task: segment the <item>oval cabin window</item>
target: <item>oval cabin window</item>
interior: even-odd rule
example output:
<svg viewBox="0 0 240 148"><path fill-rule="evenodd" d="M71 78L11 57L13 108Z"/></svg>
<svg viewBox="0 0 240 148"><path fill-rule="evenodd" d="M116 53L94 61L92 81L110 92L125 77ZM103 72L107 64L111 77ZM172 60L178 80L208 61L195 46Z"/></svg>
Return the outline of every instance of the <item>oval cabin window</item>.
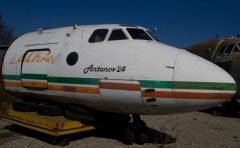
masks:
<svg viewBox="0 0 240 148"><path fill-rule="evenodd" d="M78 60L78 54L75 52L70 52L72 53L68 54L66 61L67 61L67 64L71 66L76 64Z"/></svg>

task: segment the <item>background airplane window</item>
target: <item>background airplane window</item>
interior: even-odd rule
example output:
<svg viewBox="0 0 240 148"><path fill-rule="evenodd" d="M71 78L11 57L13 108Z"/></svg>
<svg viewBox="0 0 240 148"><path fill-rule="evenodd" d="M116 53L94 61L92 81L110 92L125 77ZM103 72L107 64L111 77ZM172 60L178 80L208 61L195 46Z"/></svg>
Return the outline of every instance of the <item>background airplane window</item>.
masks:
<svg viewBox="0 0 240 148"><path fill-rule="evenodd" d="M224 51L226 47L227 46L222 46L219 51L219 52L221 55Z"/></svg>
<svg viewBox="0 0 240 148"><path fill-rule="evenodd" d="M116 30L113 30L109 38L109 41L116 40L123 40L127 39L126 34L125 36L124 32L120 29Z"/></svg>
<svg viewBox="0 0 240 148"><path fill-rule="evenodd" d="M236 44L233 50L233 52L240 52L240 50L238 46Z"/></svg>
<svg viewBox="0 0 240 148"><path fill-rule="evenodd" d="M127 28L127 30L133 39L146 40L152 40L152 39L144 30L135 28Z"/></svg>
<svg viewBox="0 0 240 148"><path fill-rule="evenodd" d="M239 50L236 46L233 50L233 52L239 52Z"/></svg>
<svg viewBox="0 0 240 148"><path fill-rule="evenodd" d="M232 50L234 45L231 45L227 46L227 47L225 51L225 53L230 53Z"/></svg>
<svg viewBox="0 0 240 148"><path fill-rule="evenodd" d="M89 39L90 44L91 43L100 42L104 41L105 38L108 32L108 29L98 29L94 31Z"/></svg>
<svg viewBox="0 0 240 148"><path fill-rule="evenodd" d="M240 45L236 45L234 49L234 52L240 52Z"/></svg>

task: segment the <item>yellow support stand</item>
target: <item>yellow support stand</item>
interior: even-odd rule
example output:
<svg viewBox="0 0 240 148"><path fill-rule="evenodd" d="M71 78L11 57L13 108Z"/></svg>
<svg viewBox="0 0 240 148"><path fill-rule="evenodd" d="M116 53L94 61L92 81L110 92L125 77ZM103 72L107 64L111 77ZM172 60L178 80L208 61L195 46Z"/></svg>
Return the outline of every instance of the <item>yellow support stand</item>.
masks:
<svg viewBox="0 0 240 148"><path fill-rule="evenodd" d="M62 116L54 117L38 115L36 112L18 112L11 109L6 109L2 119L6 121L23 127L37 131L43 133L53 136L60 136L77 133L92 130L96 128L93 126L85 125L78 121L69 120L65 118Z"/></svg>

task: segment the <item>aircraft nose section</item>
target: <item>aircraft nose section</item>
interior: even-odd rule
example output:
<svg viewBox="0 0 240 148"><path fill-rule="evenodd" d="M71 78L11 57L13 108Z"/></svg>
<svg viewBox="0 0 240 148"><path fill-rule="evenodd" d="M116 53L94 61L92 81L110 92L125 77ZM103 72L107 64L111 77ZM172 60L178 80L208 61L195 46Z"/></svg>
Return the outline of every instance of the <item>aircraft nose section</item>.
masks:
<svg viewBox="0 0 240 148"><path fill-rule="evenodd" d="M183 50L179 54L177 57L174 70L173 83L173 93L175 97L175 105L178 110L183 112L188 111L199 110L215 106L220 104L225 101L229 100L235 95L236 91L236 83L234 79L226 72L222 69L216 65L200 57Z"/></svg>

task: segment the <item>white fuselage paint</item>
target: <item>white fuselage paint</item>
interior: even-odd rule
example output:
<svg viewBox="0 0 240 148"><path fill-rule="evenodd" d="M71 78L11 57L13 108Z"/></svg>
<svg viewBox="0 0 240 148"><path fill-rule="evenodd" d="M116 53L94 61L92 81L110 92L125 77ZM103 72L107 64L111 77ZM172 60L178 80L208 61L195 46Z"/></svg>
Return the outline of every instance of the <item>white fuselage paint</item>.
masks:
<svg viewBox="0 0 240 148"><path fill-rule="evenodd" d="M201 58L182 50L155 41L139 40L133 40L125 28L134 28L147 29L140 27L132 27L116 25L94 25L90 26L79 26L78 28L68 27L39 31L26 34L18 38L11 46L7 52L4 59L3 72L5 89L15 94L22 95L36 99L44 99L51 100L67 104L78 104L99 110L112 112L146 114L163 114L174 113L197 110L213 106L230 99L235 92L235 83L231 76L215 65ZM89 43L88 40L95 29L109 29L108 34L104 41L95 43ZM127 40L107 41L112 29L122 29L128 38ZM67 64L66 59L70 52L76 52L79 56L76 64L71 66ZM44 52L38 56L30 55L40 51ZM219 98L213 94L223 95ZM37 87L32 89L30 86ZM213 86L209 88L208 84ZM150 89L150 93L146 91ZM149 99L153 101L147 101Z"/></svg>

